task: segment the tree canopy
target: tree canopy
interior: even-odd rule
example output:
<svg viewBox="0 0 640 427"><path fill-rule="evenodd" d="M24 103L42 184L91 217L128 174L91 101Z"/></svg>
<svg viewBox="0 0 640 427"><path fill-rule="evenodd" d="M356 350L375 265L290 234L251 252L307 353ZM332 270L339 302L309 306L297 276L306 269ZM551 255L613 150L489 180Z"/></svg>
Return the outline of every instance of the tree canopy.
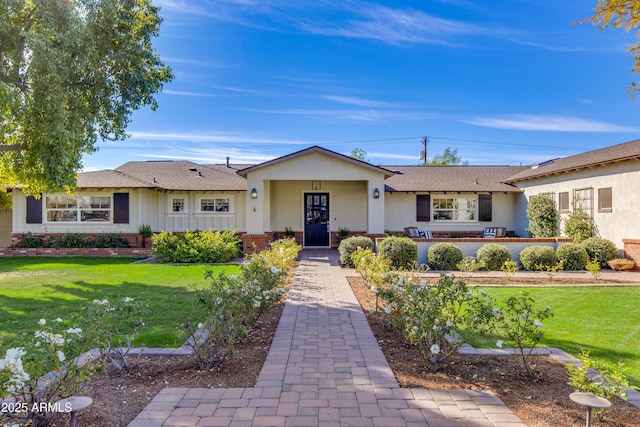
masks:
<svg viewBox="0 0 640 427"><path fill-rule="evenodd" d="M95 152L97 140L121 140L127 137L125 130L133 111L147 105L158 108L154 95L162 89L163 83L173 80L170 68L163 63L152 45L152 38L157 36L161 21L158 8L151 5L151 0L1 0L0 8L0 184L11 186L19 184L27 194L74 189L83 154Z"/></svg>
<svg viewBox="0 0 640 427"><path fill-rule="evenodd" d="M580 23L590 22L604 29L608 27L621 28L627 31L635 31L636 36L640 36L640 2L636 0L598 0L597 4L594 8L594 15L579 22ZM640 74L640 42L637 42L627 49L634 55L634 64L633 71ZM629 91L633 96L637 96L640 87L637 82L632 82Z"/></svg>
<svg viewBox="0 0 640 427"><path fill-rule="evenodd" d="M351 157L365 162L369 162L369 159L367 158L367 154L365 150L358 148L354 148L351 152L349 156Z"/></svg>
<svg viewBox="0 0 640 427"><path fill-rule="evenodd" d="M455 165L467 165L470 163L467 161L462 161L462 159L457 153L457 149L450 150L452 149L448 146L442 154L438 154L433 157L430 162L426 163L427 166L432 166Z"/></svg>

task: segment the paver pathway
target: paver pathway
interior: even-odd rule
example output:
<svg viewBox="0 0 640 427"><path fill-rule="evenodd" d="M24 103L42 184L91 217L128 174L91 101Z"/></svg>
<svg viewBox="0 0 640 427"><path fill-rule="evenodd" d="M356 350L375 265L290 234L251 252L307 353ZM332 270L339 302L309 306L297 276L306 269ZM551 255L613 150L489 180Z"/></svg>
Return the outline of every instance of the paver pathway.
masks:
<svg viewBox="0 0 640 427"><path fill-rule="evenodd" d="M301 260L269 353L254 388L166 388L159 393L129 426L135 427L188 426L351 426L512 427L525 425L494 394L478 391L453 391L400 388L369 327L366 319L338 263L337 253L333 251L306 250L301 253Z"/></svg>

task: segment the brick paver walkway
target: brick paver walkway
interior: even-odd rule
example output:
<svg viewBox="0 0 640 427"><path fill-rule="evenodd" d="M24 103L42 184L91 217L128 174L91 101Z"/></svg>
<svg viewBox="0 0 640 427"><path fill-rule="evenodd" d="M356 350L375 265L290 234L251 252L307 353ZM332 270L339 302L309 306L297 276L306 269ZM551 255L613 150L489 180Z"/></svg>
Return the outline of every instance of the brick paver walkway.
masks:
<svg viewBox="0 0 640 427"><path fill-rule="evenodd" d="M400 388L369 327L365 317L341 269L335 252L304 250L289 295L268 356L254 388L167 388L161 391L129 426L135 427L186 426L349 426L512 427L525 425L497 397L488 392L459 390L455 391Z"/></svg>

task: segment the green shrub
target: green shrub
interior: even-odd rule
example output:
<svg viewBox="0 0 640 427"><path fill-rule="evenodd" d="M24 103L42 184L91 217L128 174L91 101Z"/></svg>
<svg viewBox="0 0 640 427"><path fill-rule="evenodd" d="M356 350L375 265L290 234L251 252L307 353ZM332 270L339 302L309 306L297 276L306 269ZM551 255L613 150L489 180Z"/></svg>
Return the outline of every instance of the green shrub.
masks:
<svg viewBox="0 0 640 427"><path fill-rule="evenodd" d="M38 236L34 236L30 233L21 236L18 241L15 245L15 247L20 248L39 248L43 247L44 243L42 237Z"/></svg>
<svg viewBox="0 0 640 427"><path fill-rule="evenodd" d="M548 196L541 194L530 199L526 209L526 214L529 221L529 225L528 230L532 237L537 238L553 237L557 236L557 222L558 220L554 201Z"/></svg>
<svg viewBox="0 0 640 427"><path fill-rule="evenodd" d="M547 269L555 267L559 262L556 254L552 248L548 246L531 246L524 249L520 252L520 263L525 270L534 271L546 271Z"/></svg>
<svg viewBox="0 0 640 427"><path fill-rule="evenodd" d="M461 262L463 257L461 249L455 244L448 242L440 242L429 247L428 254L428 265L433 270L455 270L457 264Z"/></svg>
<svg viewBox="0 0 640 427"><path fill-rule="evenodd" d="M593 236L596 231L596 226L594 221L588 213L574 203L574 207L572 211L564 222L564 234L569 237L572 238L575 243L579 243Z"/></svg>
<svg viewBox="0 0 640 427"><path fill-rule="evenodd" d="M589 259L589 255L583 246L573 243L569 244L563 244L558 248L557 253L558 258L563 264L564 270L584 270Z"/></svg>
<svg viewBox="0 0 640 427"><path fill-rule="evenodd" d="M130 247L129 241L125 238L111 234L103 234L105 235L100 235L94 238L91 243L91 247L100 248L125 248Z"/></svg>
<svg viewBox="0 0 640 427"><path fill-rule="evenodd" d="M391 266L396 269L407 270L415 267L417 260L418 248L416 243L411 239L407 237L396 237L392 236L386 238L379 244L378 253L382 256L391 260Z"/></svg>
<svg viewBox="0 0 640 427"><path fill-rule="evenodd" d="M476 255L478 261L484 263L485 268L490 271L499 271L506 261L511 260L511 255L509 250L506 246L493 243L488 243L479 248Z"/></svg>
<svg viewBox="0 0 640 427"><path fill-rule="evenodd" d="M355 267L351 256L356 250L361 249L374 249L374 244L373 240L368 237L360 236L352 236L341 241L339 245L338 249L340 256L340 262L343 267Z"/></svg>
<svg viewBox="0 0 640 427"><path fill-rule="evenodd" d="M87 248L92 246L92 242L90 238L82 234L69 233L61 236L50 236L48 240L48 246L55 248Z"/></svg>
<svg viewBox="0 0 640 427"><path fill-rule="evenodd" d="M170 263L219 263L226 262L240 254L240 240L235 231L218 231L206 230L193 232L187 231L183 233L177 233L163 232L153 236L153 254L159 262Z"/></svg>
<svg viewBox="0 0 640 427"><path fill-rule="evenodd" d="M600 238L592 237L581 242L581 245L585 248L590 259L597 259L600 264L601 268L608 268L608 261L619 257L618 249L616 247L614 243L609 240Z"/></svg>

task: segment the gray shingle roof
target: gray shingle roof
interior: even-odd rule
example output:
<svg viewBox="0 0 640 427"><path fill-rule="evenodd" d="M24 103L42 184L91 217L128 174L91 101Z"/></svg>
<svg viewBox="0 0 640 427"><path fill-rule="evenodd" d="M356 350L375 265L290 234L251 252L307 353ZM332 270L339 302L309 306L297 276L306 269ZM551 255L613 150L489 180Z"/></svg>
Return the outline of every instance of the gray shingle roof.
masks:
<svg viewBox="0 0 640 427"><path fill-rule="evenodd" d="M505 180L508 183L515 183L551 175L566 173L586 168L601 166L612 163L634 159L640 159L640 139L580 154L551 160L529 167Z"/></svg>
<svg viewBox="0 0 640 427"><path fill-rule="evenodd" d="M522 166L386 166L384 167L397 173L385 181L386 191L437 192L455 191L466 192L521 192L521 189L502 182L508 177L518 173L527 168Z"/></svg>
<svg viewBox="0 0 640 427"><path fill-rule="evenodd" d="M121 188L145 188L150 187L149 183L135 178L116 170L101 170L99 171L84 172L78 174L77 183L78 188L102 188L106 187Z"/></svg>

